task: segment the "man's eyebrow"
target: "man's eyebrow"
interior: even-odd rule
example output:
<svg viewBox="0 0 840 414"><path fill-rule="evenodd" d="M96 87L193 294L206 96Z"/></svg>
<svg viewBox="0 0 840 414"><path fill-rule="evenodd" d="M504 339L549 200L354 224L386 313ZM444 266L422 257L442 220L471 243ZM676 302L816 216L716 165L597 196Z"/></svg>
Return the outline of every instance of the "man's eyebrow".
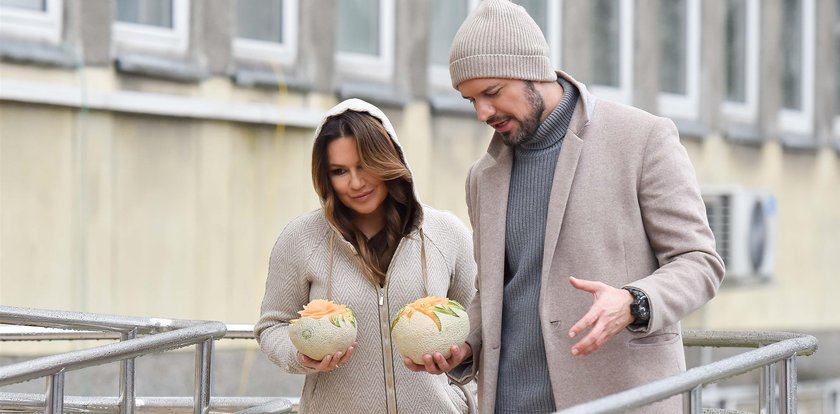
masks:
<svg viewBox="0 0 840 414"><path fill-rule="evenodd" d="M478 93L481 94L487 94L490 90L498 88L502 84L498 83L497 83L490 85ZM461 95L463 99L470 99L462 94L462 95Z"/></svg>

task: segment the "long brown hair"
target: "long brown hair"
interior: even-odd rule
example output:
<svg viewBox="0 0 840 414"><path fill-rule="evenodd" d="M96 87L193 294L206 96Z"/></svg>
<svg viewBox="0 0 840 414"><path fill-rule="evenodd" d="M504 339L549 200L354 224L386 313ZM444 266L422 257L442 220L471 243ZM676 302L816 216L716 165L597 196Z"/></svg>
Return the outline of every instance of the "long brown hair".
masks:
<svg viewBox="0 0 840 414"><path fill-rule="evenodd" d="M312 157L312 175L314 187L322 201L324 213L327 219L358 251L367 277L372 283L384 285L387 269L400 240L418 226L422 218L422 209L414 194L412 176L405 163L403 154L378 119L366 113L349 110L340 114L329 117L324 123L314 143ZM330 180L327 147L332 141L344 137L354 138L362 167L371 174L384 182L389 194L383 202L385 221L384 229L370 240L353 223L354 213L338 199Z"/></svg>

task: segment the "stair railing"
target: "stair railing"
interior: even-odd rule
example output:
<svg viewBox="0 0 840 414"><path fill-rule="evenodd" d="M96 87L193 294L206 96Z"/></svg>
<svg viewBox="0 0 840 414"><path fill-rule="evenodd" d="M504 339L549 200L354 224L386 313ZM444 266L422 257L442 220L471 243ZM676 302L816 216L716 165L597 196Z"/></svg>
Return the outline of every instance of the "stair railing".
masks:
<svg viewBox="0 0 840 414"><path fill-rule="evenodd" d="M214 340L223 337L226 332L226 326L222 322L177 320L135 317L0 306L0 324L8 324L88 331L83 336L92 336L90 331L101 331L119 335L120 342L108 344L87 349L42 357L0 367L0 387L46 376L45 412L49 414L62 413L64 400L64 373L71 371L121 360L120 375L120 391L119 404L121 413L133 413L135 409L134 382L135 378L134 359L143 355L196 345L194 409L194 414L203 414L207 412L210 402L211 355Z"/></svg>
<svg viewBox="0 0 840 414"><path fill-rule="evenodd" d="M690 369L685 372L624 391L558 411L557 414L597 414L620 413L633 408L638 408L683 393L683 414L701 414L702 386L757 369L761 369L759 389L759 412L769 414L797 414L796 388L797 384L796 357L813 355L817 348L817 339L809 335L781 332L745 332L684 330L683 341L685 347L740 347L757 348L738 355ZM775 372L778 364L779 372Z"/></svg>

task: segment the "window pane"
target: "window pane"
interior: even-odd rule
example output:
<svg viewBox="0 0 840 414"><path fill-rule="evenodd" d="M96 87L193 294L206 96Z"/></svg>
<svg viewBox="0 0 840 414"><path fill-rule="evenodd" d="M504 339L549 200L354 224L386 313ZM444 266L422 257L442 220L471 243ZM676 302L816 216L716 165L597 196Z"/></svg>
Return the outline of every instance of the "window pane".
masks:
<svg viewBox="0 0 840 414"><path fill-rule="evenodd" d="M46 9L45 0L0 0L0 6L7 7L21 8L24 9L45 11Z"/></svg>
<svg viewBox="0 0 840 414"><path fill-rule="evenodd" d="M432 0L432 14L429 49L429 56L430 64L437 65L448 65L449 61L449 50L455 34L468 13L468 0Z"/></svg>
<svg viewBox="0 0 840 414"><path fill-rule="evenodd" d="M782 77L783 87L783 107L789 109L801 109L801 94L802 66L803 62L802 55L802 0L783 0L784 9L785 23L783 26L783 37L782 46L784 50L781 54L783 61L783 73Z"/></svg>
<svg viewBox="0 0 840 414"><path fill-rule="evenodd" d="M118 0L116 6L117 21L170 28L173 28L173 7L172 0L145 0L141 1L131 0Z"/></svg>
<svg viewBox="0 0 840 414"><path fill-rule="evenodd" d="M547 7L546 0L514 0L514 3L521 5L526 9L528 13L537 23L544 35L548 33L547 20Z"/></svg>
<svg viewBox="0 0 840 414"><path fill-rule="evenodd" d="M835 109L837 114L840 115L840 0L836 0L835 9L836 13L834 30L835 40L835 76L836 96Z"/></svg>
<svg viewBox="0 0 840 414"><path fill-rule="evenodd" d="M746 37L747 9L746 0L727 0L726 29L726 96L727 100L741 103L746 102L746 69L747 41Z"/></svg>
<svg viewBox="0 0 840 414"><path fill-rule="evenodd" d="M279 43L283 43L283 0L237 0L236 4L237 22L237 37L242 38L272 42Z"/></svg>
<svg viewBox="0 0 840 414"><path fill-rule="evenodd" d="M593 80L595 84L620 87L620 57L619 34L620 30L619 7L619 0L594 0L590 3L592 8L591 25L592 45L591 45Z"/></svg>
<svg viewBox="0 0 840 414"><path fill-rule="evenodd" d="M664 0L660 3L661 49L660 83L662 92L677 94L686 94L687 58L687 0Z"/></svg>
<svg viewBox="0 0 840 414"><path fill-rule="evenodd" d="M379 55L379 11L379 0L338 0L338 16L337 45L338 51L371 55Z"/></svg>

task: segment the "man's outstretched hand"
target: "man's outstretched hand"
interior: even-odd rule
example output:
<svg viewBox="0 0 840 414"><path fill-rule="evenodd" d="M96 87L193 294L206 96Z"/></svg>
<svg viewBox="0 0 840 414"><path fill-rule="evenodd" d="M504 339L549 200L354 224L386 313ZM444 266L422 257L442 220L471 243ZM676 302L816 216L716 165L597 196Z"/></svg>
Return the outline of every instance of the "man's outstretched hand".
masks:
<svg viewBox="0 0 840 414"><path fill-rule="evenodd" d="M472 351L471 347L467 342L459 346L454 344L451 348L451 356L447 360L441 353L436 352L432 355L426 353L423 357L424 364L417 364L407 357L403 357L405 366L410 370L416 372L427 372L431 374L440 374L448 372L472 356Z"/></svg>
<svg viewBox="0 0 840 414"><path fill-rule="evenodd" d="M588 312L576 323L572 327L569 332L570 338L574 338L582 332L589 328L588 334L572 347L571 353L576 356L586 356L596 351L614 336L633 322L634 319L630 312L630 306L633 301L632 294L625 289L615 288L600 282L584 280L572 277L568 278L572 286L580 290L591 293L594 301Z"/></svg>

